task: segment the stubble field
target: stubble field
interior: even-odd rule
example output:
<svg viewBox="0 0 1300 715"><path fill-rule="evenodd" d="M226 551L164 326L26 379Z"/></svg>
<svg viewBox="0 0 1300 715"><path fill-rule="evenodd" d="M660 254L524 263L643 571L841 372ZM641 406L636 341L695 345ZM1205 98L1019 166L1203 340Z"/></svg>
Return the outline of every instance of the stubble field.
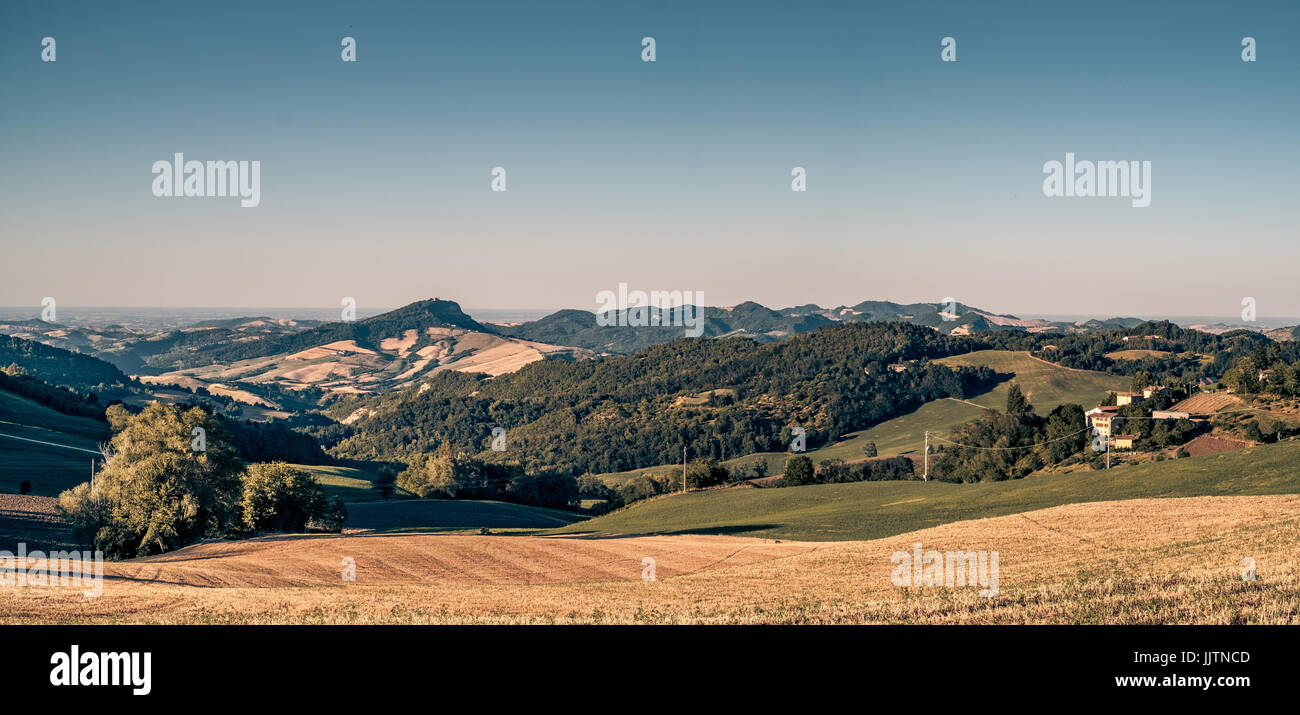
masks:
<svg viewBox="0 0 1300 715"><path fill-rule="evenodd" d="M1172 498L1067 505L1015 515L960 522L870 541L812 543L701 535L629 537L400 534L269 538L251 542L203 544L161 557L107 565L103 596L88 599L72 588L0 588L0 623L754 623L1300 623L1300 495ZM985 599L972 587L893 587L893 552L910 551L916 541L927 549L999 552L999 594ZM356 559L356 582L343 582L338 569L344 556ZM644 557L655 558L656 581L642 580ZM1243 580L1243 559L1255 560L1257 580Z"/></svg>

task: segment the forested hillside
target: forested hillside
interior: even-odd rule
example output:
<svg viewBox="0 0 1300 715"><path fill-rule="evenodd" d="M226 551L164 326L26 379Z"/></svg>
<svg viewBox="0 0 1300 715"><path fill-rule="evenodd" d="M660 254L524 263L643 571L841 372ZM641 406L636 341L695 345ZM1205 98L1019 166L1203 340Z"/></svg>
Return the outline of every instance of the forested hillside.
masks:
<svg viewBox="0 0 1300 715"><path fill-rule="evenodd" d="M927 328L901 324L859 323L827 327L783 342L760 345L749 339L683 340L652 347L631 356L579 362L543 361L495 378L445 372L399 393L339 404L330 411L337 420L356 415L353 424L313 429L336 455L362 459L407 460L447 442L464 451L488 459L521 462L529 471L611 472L681 460L684 446L690 459L713 457L723 459L754 452L786 449L793 425L805 428L809 447L889 418L940 396L962 397L991 387L998 375L985 367L949 369L928 359L969 351L978 345L969 339L942 336ZM505 451L490 450L493 427L506 429Z"/></svg>
<svg viewBox="0 0 1300 715"><path fill-rule="evenodd" d="M0 367L16 364L29 375L51 384L71 387L83 391L97 391L129 383L130 379L116 367L99 359L25 339L8 336L0 336Z"/></svg>

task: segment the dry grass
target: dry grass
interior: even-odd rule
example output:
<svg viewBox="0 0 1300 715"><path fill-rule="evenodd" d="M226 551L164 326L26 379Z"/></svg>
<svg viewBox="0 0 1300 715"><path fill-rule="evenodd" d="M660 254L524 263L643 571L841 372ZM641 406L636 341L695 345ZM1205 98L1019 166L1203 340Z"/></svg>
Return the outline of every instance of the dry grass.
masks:
<svg viewBox="0 0 1300 715"><path fill-rule="evenodd" d="M210 545L156 559L109 565L118 576L164 578L190 585L207 579L217 588L112 579L97 600L67 588L0 589L0 622L269 623L1300 623L1300 495L1136 500L1063 506L1024 514L957 523L874 541L782 544L725 537L555 538L456 535L355 536ZM920 541L927 550L998 550L1000 557L1000 594L989 600L971 588L896 588L890 584L891 554ZM357 582L344 584L331 572L348 553L358 560ZM640 557L657 558L658 581L640 581ZM1240 576L1245 557L1255 558L1259 580L1247 583Z"/></svg>

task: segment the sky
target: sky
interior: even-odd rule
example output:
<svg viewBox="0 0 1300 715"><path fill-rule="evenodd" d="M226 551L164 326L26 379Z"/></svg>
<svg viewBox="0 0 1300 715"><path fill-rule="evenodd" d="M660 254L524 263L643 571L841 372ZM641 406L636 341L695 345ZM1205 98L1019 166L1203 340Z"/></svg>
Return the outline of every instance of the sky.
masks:
<svg viewBox="0 0 1300 715"><path fill-rule="evenodd" d="M334 306L350 296L361 306L396 306L435 295L479 308L594 308L603 289L700 291L710 306L753 300L771 306L955 300L1003 314L1236 315L1245 296L1255 298L1258 316L1300 315L1296 121L1300 89L1300 4L1285 2L620 2L70 2L17 0L0 5L0 305L37 307L46 295L67 306ZM260 161L261 205L244 209L237 198L156 197L152 165L179 152L188 159ZM1151 161L1151 205L1135 209L1127 198L1045 197L1043 165L1068 154L1091 160ZM1242 62L1242 37L1256 40L1257 62ZM345 35L356 39L356 63L340 59ZM806 169L807 191L791 191L793 167ZM506 169L506 192L491 191L493 167ZM940 60L944 37L956 39L956 62ZM56 61L41 61L43 37L56 39ZM655 62L642 61L643 37L655 38Z"/></svg>

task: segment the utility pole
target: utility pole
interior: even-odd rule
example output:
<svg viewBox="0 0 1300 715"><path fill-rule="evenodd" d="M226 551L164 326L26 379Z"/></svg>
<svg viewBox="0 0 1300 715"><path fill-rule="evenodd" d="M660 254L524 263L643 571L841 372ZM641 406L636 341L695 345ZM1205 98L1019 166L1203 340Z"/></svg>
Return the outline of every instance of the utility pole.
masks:
<svg viewBox="0 0 1300 715"><path fill-rule="evenodd" d="M928 460L929 438L929 432L928 429L925 433L925 437L924 458L923 456L924 464L923 481L928 481Z"/></svg>
<svg viewBox="0 0 1300 715"><path fill-rule="evenodd" d="M683 448L683 459L682 466L683 464L682 477L682 492L685 493L686 491L686 484L687 464L686 460L687 450L685 446Z"/></svg>
<svg viewBox="0 0 1300 715"><path fill-rule="evenodd" d="M1111 445L1112 437L1108 435L1107 440L1106 465L1106 469L1109 470L1110 468L1110 459Z"/></svg>

